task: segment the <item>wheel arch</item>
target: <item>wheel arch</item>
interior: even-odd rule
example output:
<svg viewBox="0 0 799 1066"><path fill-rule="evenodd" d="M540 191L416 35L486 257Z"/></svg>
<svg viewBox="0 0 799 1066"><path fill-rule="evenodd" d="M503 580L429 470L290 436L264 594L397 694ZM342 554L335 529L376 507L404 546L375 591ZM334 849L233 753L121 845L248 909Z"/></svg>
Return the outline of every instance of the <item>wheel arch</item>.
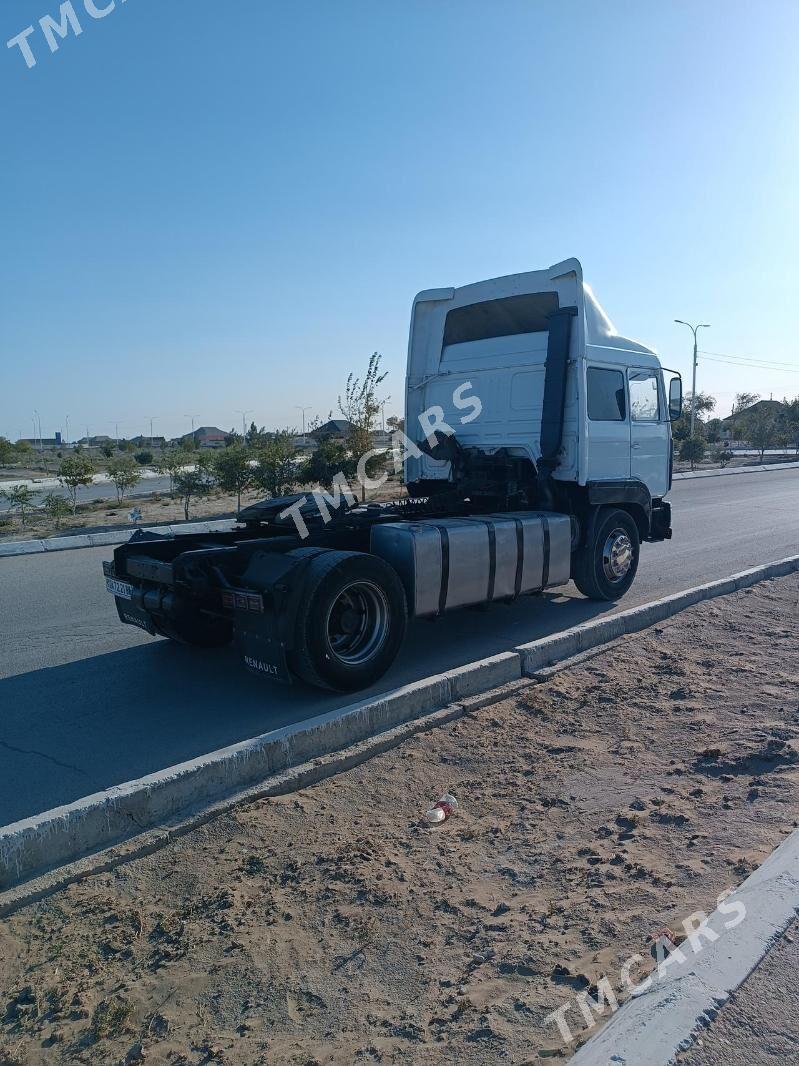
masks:
<svg viewBox="0 0 799 1066"><path fill-rule="evenodd" d="M613 507L628 512L635 522L641 541L649 538L651 530L652 506L652 497L646 485L637 479L617 479L619 480L589 482L587 486L588 503L594 508Z"/></svg>

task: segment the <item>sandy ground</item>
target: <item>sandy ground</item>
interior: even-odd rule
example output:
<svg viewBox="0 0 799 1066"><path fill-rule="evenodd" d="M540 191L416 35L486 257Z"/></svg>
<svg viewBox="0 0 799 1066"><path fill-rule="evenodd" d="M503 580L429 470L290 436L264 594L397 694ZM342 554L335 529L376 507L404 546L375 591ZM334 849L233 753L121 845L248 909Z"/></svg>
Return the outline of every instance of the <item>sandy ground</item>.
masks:
<svg viewBox="0 0 799 1066"><path fill-rule="evenodd" d="M796 623L799 579L796 574L700 606L550 678L306 790L240 807L150 856L70 887L0 922L0 1063L200 1063L339 1064L364 1063L528 1063L569 1054L587 1033L574 997L607 976L620 1001L625 997L619 967L639 953L635 981L653 965L652 939L664 927L678 930L689 913L713 910L718 893L739 883L796 825L799 791ZM428 802L447 789L459 797L461 809L441 827L429 828L421 819ZM566 1003L576 1040L566 1048L549 1013Z"/></svg>

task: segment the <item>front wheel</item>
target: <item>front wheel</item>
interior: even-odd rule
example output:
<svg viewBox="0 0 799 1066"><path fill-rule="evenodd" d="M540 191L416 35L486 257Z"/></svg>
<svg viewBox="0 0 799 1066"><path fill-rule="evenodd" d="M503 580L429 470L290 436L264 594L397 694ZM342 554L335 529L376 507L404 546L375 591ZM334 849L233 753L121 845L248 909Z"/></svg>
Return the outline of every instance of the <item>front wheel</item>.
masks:
<svg viewBox="0 0 799 1066"><path fill-rule="evenodd" d="M367 687L380 678L390 667L404 639L407 623L407 609L404 589L396 572L380 558L363 553L330 550L316 557L309 569L305 594L295 623L294 646L288 659L292 671L311 684L340 691L353 691Z"/></svg>
<svg viewBox="0 0 799 1066"><path fill-rule="evenodd" d="M618 509L600 508L589 522L585 542L573 555L572 577L579 591L593 600L612 601L621 598L632 585L638 566L640 551L640 540L637 525L629 513Z"/></svg>

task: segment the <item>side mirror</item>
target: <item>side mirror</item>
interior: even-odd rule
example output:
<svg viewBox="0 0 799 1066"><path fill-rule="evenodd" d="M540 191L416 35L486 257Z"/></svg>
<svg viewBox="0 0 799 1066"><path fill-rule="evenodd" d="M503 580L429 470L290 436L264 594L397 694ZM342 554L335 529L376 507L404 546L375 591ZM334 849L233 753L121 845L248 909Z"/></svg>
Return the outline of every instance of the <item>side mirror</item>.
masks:
<svg viewBox="0 0 799 1066"><path fill-rule="evenodd" d="M681 417L683 404L682 389L682 382L680 376L676 376L671 379L669 386L669 400L668 404L670 421L676 421Z"/></svg>

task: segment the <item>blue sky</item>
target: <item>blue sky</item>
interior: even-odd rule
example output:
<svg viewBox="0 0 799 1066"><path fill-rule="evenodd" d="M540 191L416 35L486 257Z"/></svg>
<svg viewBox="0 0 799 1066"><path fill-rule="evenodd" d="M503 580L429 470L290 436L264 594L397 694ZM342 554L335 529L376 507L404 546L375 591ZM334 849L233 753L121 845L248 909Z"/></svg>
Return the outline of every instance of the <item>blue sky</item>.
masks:
<svg viewBox="0 0 799 1066"><path fill-rule="evenodd" d="M29 70L18 47L0 48L2 255L0 266L0 434L31 436L31 412L38 408L46 435L69 424L77 432L150 432L176 434L196 424L240 425L242 408L266 426L299 424L298 403L326 416L351 369L360 369L375 348L384 354L391 411L401 410L409 309L415 291L541 267L575 254L619 330L656 346L666 364L688 372L691 337L674 317L712 323L701 346L715 352L787 362L798 372L797 315L799 3L781 0L754 6L742 0L540 0L239 0L120 0L102 20L88 17L82 0L72 0L83 31L51 54L37 20L58 13L59 0L2 0L0 28L4 42L33 24L29 40L37 65ZM740 388L779 396L799 394L799 373L702 361L698 386L717 395L722 415Z"/></svg>

